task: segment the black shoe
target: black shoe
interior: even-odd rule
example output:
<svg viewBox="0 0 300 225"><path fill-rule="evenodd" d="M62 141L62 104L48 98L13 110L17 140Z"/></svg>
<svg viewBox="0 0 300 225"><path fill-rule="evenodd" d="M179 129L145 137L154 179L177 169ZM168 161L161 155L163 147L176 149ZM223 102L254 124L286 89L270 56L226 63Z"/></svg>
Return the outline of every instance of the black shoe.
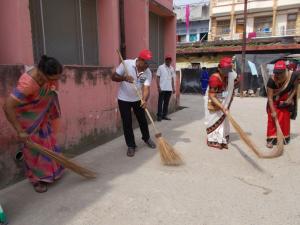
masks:
<svg viewBox="0 0 300 225"><path fill-rule="evenodd" d="M133 147L128 147L127 154L128 157L133 157L135 154L135 148Z"/></svg>
<svg viewBox="0 0 300 225"><path fill-rule="evenodd" d="M166 116L165 116L161 118L164 120L170 120L172 119Z"/></svg>
<svg viewBox="0 0 300 225"><path fill-rule="evenodd" d="M156 147L156 145L151 139L150 137L148 141L145 141L145 142L148 146L149 147L153 149L157 148Z"/></svg>
<svg viewBox="0 0 300 225"><path fill-rule="evenodd" d="M161 117L157 117L157 121L159 122L163 119Z"/></svg>

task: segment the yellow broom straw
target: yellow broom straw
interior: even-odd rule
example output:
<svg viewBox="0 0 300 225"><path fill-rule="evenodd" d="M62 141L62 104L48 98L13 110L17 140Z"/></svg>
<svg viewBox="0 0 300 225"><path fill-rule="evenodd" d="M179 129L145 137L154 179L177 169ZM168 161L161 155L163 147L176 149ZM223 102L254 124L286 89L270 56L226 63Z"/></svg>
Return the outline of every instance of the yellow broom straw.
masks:
<svg viewBox="0 0 300 225"><path fill-rule="evenodd" d="M36 150L37 150L42 154L52 159L56 162L60 164L78 174L86 178L94 178L96 177L96 173L87 169L72 161L62 155L52 151L40 145L29 140L26 143L27 146Z"/></svg>

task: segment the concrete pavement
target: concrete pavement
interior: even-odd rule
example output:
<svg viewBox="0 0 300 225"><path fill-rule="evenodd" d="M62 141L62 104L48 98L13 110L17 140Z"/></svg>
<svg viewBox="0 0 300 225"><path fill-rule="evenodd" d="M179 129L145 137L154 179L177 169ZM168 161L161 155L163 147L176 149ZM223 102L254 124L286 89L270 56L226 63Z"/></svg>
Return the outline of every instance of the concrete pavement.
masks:
<svg viewBox="0 0 300 225"><path fill-rule="evenodd" d="M134 158L126 158L126 147L122 136L106 144L92 150L76 158L80 163L94 169L99 173L98 179L87 181L68 171L62 180L50 187L46 194L37 194L26 180L0 191L0 201L8 216L11 225L284 225L300 225L300 172L300 154L299 143L300 126L299 117L292 124L292 139L283 156L276 159L258 159L239 139L236 133L232 129L230 149L222 151L212 150L206 146L205 141L203 98L198 95L182 95L181 105L188 107L171 115L172 121L164 121L157 124L166 139L179 150L185 161L185 165L180 167L166 167L161 165L158 152L148 148L139 140L140 134L139 130L135 131L138 142L139 150ZM231 111L234 117L262 150L267 151L265 147L266 115L265 110L266 98L235 98Z"/></svg>

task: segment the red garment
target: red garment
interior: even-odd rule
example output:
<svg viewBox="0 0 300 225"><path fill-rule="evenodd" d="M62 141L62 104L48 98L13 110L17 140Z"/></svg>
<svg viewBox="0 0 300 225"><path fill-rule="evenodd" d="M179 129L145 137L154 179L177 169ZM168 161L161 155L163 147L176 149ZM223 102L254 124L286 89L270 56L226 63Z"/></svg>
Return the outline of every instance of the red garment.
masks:
<svg viewBox="0 0 300 225"><path fill-rule="evenodd" d="M217 73L216 73L212 75L211 76L209 80L209 84L210 92L215 92L219 93L223 91L224 89L224 85L222 81Z"/></svg>
<svg viewBox="0 0 300 225"><path fill-rule="evenodd" d="M287 93L283 95L277 100L274 100L274 107L275 107L279 123L282 130L283 134L285 138L289 138L290 136L290 112L288 107L284 108L278 108L280 101L284 101L287 100L288 96L288 93ZM267 109L268 116L267 133L267 139L276 139L277 137L276 130L276 126L274 121L271 115L271 111L269 107Z"/></svg>

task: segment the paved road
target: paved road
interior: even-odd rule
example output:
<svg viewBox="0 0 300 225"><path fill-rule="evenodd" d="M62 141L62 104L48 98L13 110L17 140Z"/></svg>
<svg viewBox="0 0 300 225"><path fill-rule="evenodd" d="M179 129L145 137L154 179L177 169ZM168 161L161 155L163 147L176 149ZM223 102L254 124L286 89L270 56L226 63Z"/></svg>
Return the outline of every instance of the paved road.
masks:
<svg viewBox="0 0 300 225"><path fill-rule="evenodd" d="M139 140L139 150L134 158L127 158L123 137L118 138L112 141L76 158L81 163L95 169L99 174L98 179L91 181L86 181L69 172L58 184L51 186L48 192L44 194L36 194L26 180L0 192L0 200L9 217L11 225L300 225L300 153L299 144L300 124L299 119L292 124L292 143L286 148L286 152L282 157L270 160L257 158L239 139L235 132L231 132L232 142L229 150L219 151L208 149L205 144L205 129L203 123L204 115L202 97L193 95L183 95L181 104L187 108L171 115L172 121L164 121L158 124L164 135L182 154L186 165L175 168L161 166L157 151L146 148ZM262 150L268 150L264 147L266 122L265 107L265 98L236 98L232 107L232 113L245 130ZM135 136L140 137L138 129Z"/></svg>

